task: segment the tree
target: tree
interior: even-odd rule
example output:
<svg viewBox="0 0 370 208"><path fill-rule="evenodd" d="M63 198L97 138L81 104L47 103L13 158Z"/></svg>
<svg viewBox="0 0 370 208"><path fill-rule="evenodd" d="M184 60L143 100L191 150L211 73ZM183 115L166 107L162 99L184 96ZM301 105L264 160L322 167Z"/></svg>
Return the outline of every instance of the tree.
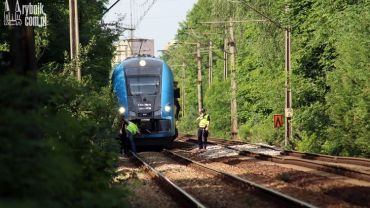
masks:
<svg viewBox="0 0 370 208"><path fill-rule="evenodd" d="M189 13L185 22L181 23L176 39L180 42L194 42L199 41L204 45L210 37L215 45L214 82L208 87L206 75L203 81L205 92L205 106L209 108L210 116L215 115L212 124L215 136L226 137L230 131L225 118L230 117L229 110L226 106L229 80L223 81L223 43L225 26L221 24L210 25L200 23L210 21L226 21L232 16L235 20L264 19L254 11L255 9L278 22L283 26L290 25L292 29L292 81L294 117L293 123L294 135L291 147L299 150L340 155L369 155L369 126L366 120L369 113L369 41L368 16L369 1L320 1L314 0L268 1L252 0L239 4L231 1L213 0L200 0ZM237 24L235 31L237 51L238 117L241 138L253 141L261 141L280 145L282 131L273 129L272 115L284 113L284 55L283 34L281 30L269 22L260 23L246 22ZM187 64L187 70L185 86L190 98L195 96L196 73L195 69L194 50L190 45L174 45L169 50L166 58L170 64L176 65ZM194 131L189 129L196 116L196 112L180 120L180 130ZM187 99L186 109L195 109L196 100ZM175 70L175 78L182 79L181 70ZM287 3L289 7L289 13L283 12ZM204 69L208 66L204 61L202 65ZM244 3L253 6L253 10ZM201 35L205 33L212 35Z"/></svg>
<svg viewBox="0 0 370 208"><path fill-rule="evenodd" d="M334 24L337 25L336 42L335 44L338 56L335 62L336 71L328 74L328 83L330 87L330 91L326 97L331 124L328 128L328 138L323 147L324 151L336 155L344 155L348 156L355 155L370 157L370 128L368 119L370 115L370 70L370 62L370 43L368 38L370 34L369 25L370 16L368 14L370 7L368 3L364 5L361 4L349 6L335 16Z"/></svg>

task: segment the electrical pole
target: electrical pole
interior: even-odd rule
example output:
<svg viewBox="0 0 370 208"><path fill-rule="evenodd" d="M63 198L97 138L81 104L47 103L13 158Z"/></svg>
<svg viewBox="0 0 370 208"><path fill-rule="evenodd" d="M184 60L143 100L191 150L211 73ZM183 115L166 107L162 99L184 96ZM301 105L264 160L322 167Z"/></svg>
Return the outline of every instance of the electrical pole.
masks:
<svg viewBox="0 0 370 208"><path fill-rule="evenodd" d="M290 139L291 141L292 133L292 122L291 124L293 114L292 107L292 102L291 81L291 32L289 27L288 26L285 30L285 71L286 75L285 86L285 118L286 116L285 123L285 140L284 144L286 148ZM286 12L288 11L288 7L286 7Z"/></svg>
<svg viewBox="0 0 370 208"><path fill-rule="evenodd" d="M130 0L130 28L133 28L133 0ZM133 36L133 30L130 30L130 38L132 42Z"/></svg>
<svg viewBox="0 0 370 208"><path fill-rule="evenodd" d="M79 64L79 35L78 16L78 0L69 0L70 21L70 53L71 59L76 70L77 80L81 82L81 72Z"/></svg>
<svg viewBox="0 0 370 208"><path fill-rule="evenodd" d="M213 46L212 40L209 40L209 71L208 75L209 75L208 79L209 83L208 87L210 87L212 83L213 79L213 59L212 44Z"/></svg>
<svg viewBox="0 0 370 208"><path fill-rule="evenodd" d="M198 112L200 112L203 107L203 103L202 88L202 82L201 61L200 43L198 42L196 43L197 47L197 56L198 74L197 80L198 98Z"/></svg>
<svg viewBox="0 0 370 208"><path fill-rule="evenodd" d="M185 64L183 61L182 66L182 71L183 75L182 80L182 117L186 116L185 115L185 100L186 96L185 89L185 80L186 76L185 69Z"/></svg>
<svg viewBox="0 0 370 208"><path fill-rule="evenodd" d="M230 40L229 44L231 56L230 54L230 61L231 75L230 73L231 81L231 131L232 135L231 135L233 140L237 139L238 124L237 123L237 101L236 96L237 86L236 79L235 58L235 53L236 51L235 46L234 29L234 25L231 17L229 25Z"/></svg>
<svg viewBox="0 0 370 208"><path fill-rule="evenodd" d="M225 29L224 45L224 50L223 48L224 54L224 64L223 79L226 80L228 76L228 68L227 70L228 66L228 58L227 49L228 45L227 47L228 43L227 34L228 33L226 27Z"/></svg>

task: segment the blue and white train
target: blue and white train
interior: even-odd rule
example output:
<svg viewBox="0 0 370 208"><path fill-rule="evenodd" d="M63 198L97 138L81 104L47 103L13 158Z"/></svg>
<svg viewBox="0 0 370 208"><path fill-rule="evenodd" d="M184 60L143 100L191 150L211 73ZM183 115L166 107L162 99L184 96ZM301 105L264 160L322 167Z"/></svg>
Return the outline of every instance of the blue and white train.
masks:
<svg viewBox="0 0 370 208"><path fill-rule="evenodd" d="M166 63L161 59L150 57L142 57L138 56L127 59L115 67L112 77L113 90L118 99L120 113L128 120L137 124L140 130L141 134L135 137L135 143L138 145L156 145L161 146L173 141L177 136L177 132L175 124L174 109L174 86L173 87L174 80L172 71Z"/></svg>

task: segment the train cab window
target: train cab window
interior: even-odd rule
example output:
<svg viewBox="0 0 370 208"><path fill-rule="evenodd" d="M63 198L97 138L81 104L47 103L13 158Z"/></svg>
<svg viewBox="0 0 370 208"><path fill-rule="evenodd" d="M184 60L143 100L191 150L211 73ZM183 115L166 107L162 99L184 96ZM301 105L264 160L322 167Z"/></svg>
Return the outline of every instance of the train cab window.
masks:
<svg viewBox="0 0 370 208"><path fill-rule="evenodd" d="M142 76L138 77L128 77L128 82L129 90L131 95L155 95L158 93L160 85L159 77L152 76L148 77L145 77Z"/></svg>

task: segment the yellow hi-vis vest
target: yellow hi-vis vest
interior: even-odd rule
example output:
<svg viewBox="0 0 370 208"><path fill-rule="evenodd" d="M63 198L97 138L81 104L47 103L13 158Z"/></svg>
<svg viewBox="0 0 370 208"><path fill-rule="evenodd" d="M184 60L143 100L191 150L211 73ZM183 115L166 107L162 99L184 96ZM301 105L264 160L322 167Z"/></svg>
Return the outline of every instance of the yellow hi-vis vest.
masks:
<svg viewBox="0 0 370 208"><path fill-rule="evenodd" d="M207 113L206 115L202 116L200 120L199 125L200 128L204 128L209 125L210 121L209 123L209 117Z"/></svg>
<svg viewBox="0 0 370 208"><path fill-rule="evenodd" d="M127 130L133 135L137 134L138 132L139 134L139 129L136 124L132 123L134 122L129 122L129 124L127 126Z"/></svg>

